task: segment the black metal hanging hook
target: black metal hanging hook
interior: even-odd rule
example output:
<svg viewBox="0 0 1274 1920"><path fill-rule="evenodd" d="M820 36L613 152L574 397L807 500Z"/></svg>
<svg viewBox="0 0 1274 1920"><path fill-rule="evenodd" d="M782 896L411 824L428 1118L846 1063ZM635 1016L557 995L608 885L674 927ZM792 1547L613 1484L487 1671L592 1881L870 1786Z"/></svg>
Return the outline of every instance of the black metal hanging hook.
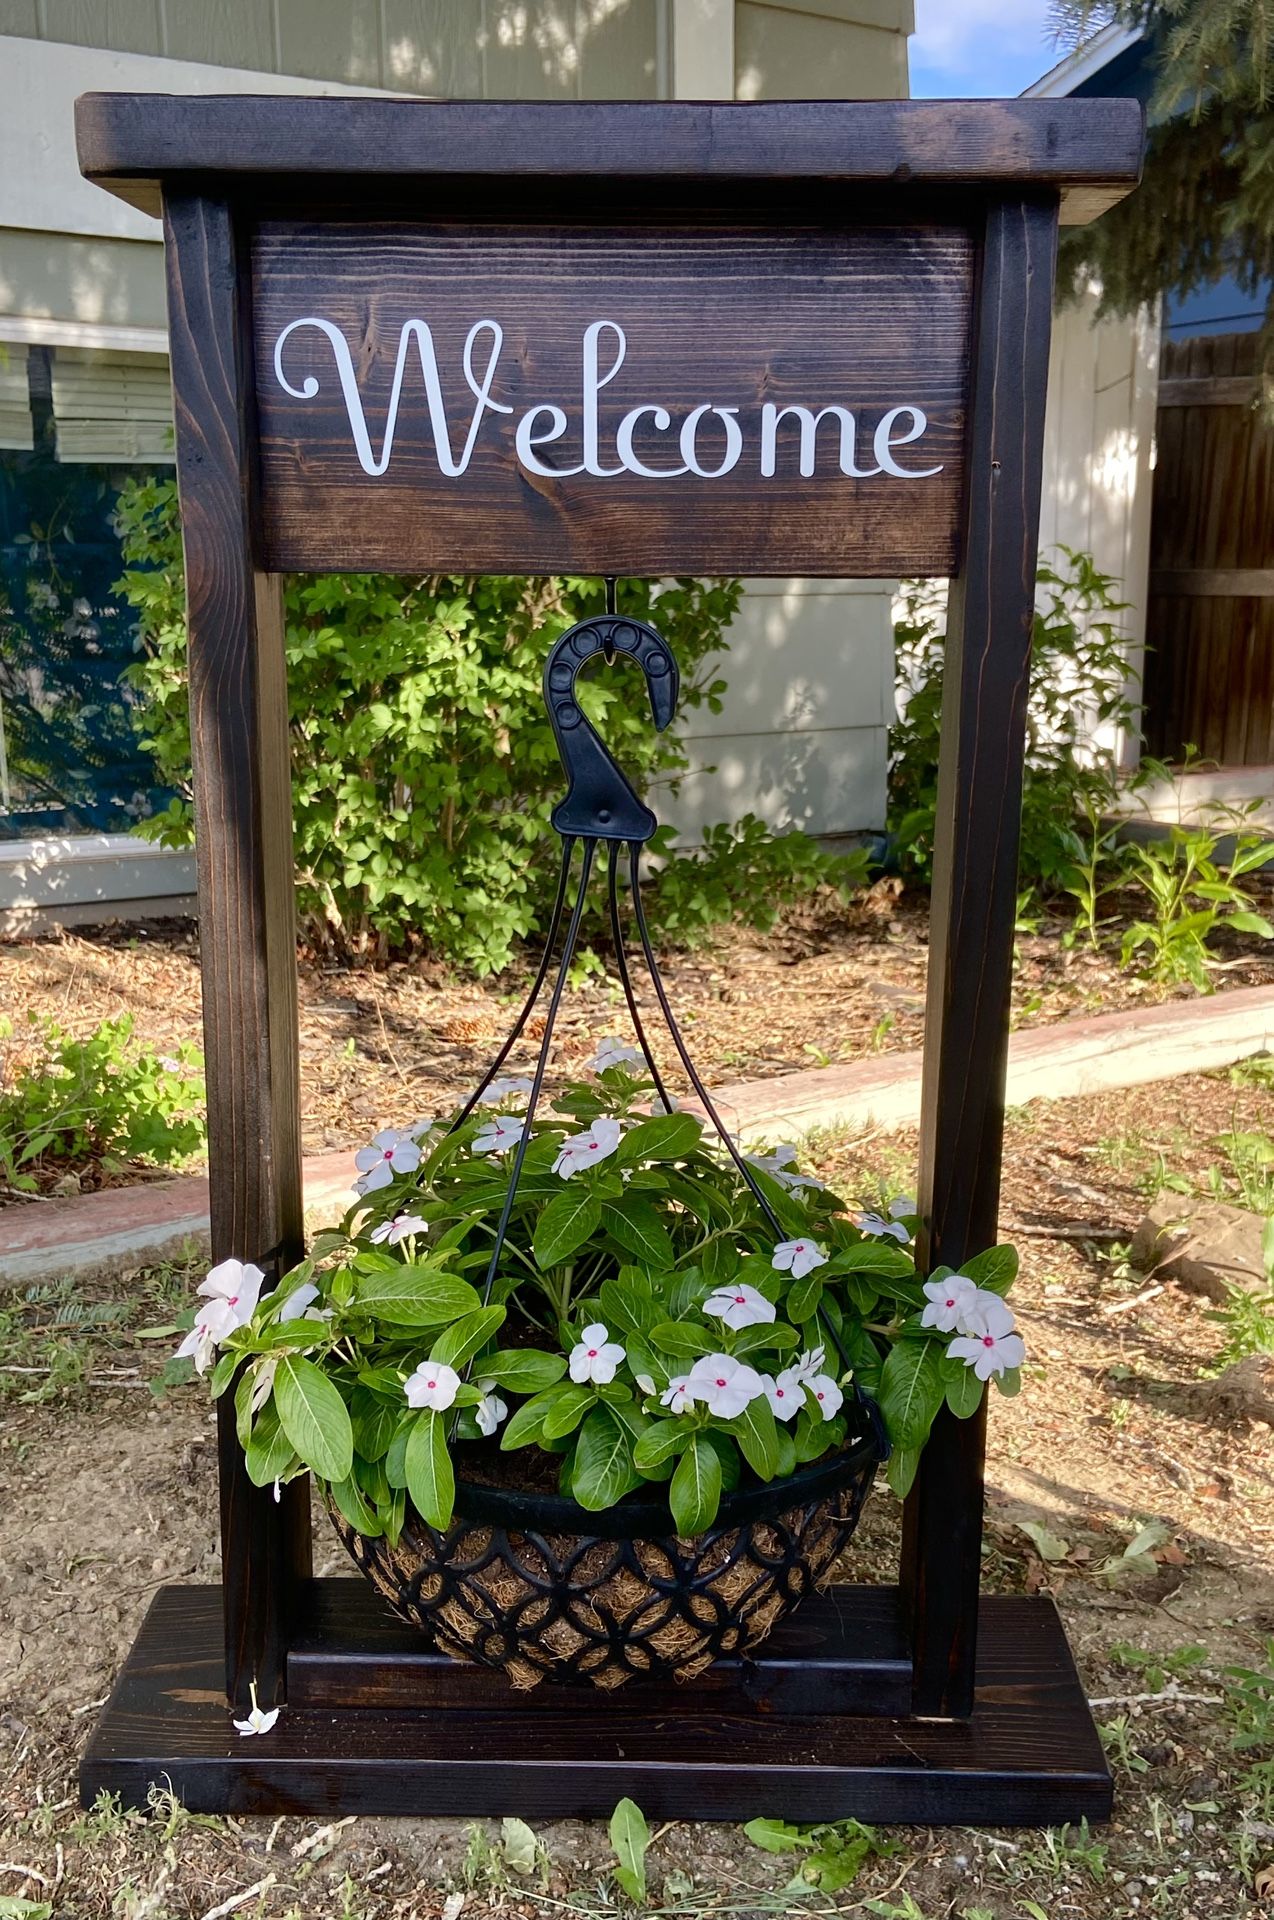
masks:
<svg viewBox="0 0 1274 1920"><path fill-rule="evenodd" d="M599 651L609 660L619 653L635 659L645 675L655 727L664 731L675 715L679 691L679 671L671 649L655 629L642 622L607 615L580 622L561 636L548 655L543 680L544 697L569 785L566 797L552 813L552 826L561 836L645 842L657 829L656 816L644 805L574 699L575 680L581 665Z"/></svg>

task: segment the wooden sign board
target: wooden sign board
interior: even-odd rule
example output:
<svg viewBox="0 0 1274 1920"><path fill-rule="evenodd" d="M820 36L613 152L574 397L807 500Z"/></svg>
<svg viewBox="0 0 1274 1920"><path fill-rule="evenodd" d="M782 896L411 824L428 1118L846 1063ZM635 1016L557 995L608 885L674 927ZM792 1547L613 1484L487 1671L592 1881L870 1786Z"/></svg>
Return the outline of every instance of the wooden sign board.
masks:
<svg viewBox="0 0 1274 1920"><path fill-rule="evenodd" d="M669 225L620 228L266 222L252 244L253 324L264 548L271 568L449 569L460 552L471 569L485 572L881 576L954 571L962 485L975 244L965 226L932 224L778 230Z"/></svg>
<svg viewBox="0 0 1274 1920"><path fill-rule="evenodd" d="M100 95L77 104L81 167L90 178L164 220L186 576L207 1067L213 1253L285 1268L304 1248L283 570L954 577L946 641L918 1185L920 1265L954 1267L996 1240L1021 785L1057 224L1093 217L1136 184L1143 135L1135 101L552 105ZM681 1689L685 1704L565 1700L537 1714L531 1755L525 1708L425 1670L415 1648L370 1643L365 1612L311 1582L309 1491L250 1484L228 1393L219 1404L223 1584L209 1596L161 1592L83 1763L82 1792L118 1791L138 1805L161 1777L196 1810L596 1815L612 1808L620 1780L656 1818L1075 1820L1109 1810L1110 1775L1050 1602L980 1599L984 1420L939 1414L905 1509L899 1583L836 1611L836 1632L803 1641L796 1715L787 1653L775 1652L784 1706L749 1724L704 1683ZM221 1615L228 1698L286 1705L268 1740L240 1743L229 1727L207 1629Z"/></svg>

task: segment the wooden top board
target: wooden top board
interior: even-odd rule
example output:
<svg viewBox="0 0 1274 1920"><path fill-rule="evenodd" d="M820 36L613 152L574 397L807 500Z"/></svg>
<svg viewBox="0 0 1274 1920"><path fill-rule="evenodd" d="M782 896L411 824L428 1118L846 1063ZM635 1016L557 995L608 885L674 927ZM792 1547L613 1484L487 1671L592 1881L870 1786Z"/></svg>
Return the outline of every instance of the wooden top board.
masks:
<svg viewBox="0 0 1274 1920"><path fill-rule="evenodd" d="M1140 179L1144 118L1139 103L1127 99L710 103L539 103L437 102L374 98L234 96L187 97L94 93L76 102L80 170L89 178L149 213L159 213L161 181L217 174L226 183L320 178L471 177L838 181L893 185L1003 187L1030 185L1059 190L1063 223L1083 223L1123 197Z"/></svg>

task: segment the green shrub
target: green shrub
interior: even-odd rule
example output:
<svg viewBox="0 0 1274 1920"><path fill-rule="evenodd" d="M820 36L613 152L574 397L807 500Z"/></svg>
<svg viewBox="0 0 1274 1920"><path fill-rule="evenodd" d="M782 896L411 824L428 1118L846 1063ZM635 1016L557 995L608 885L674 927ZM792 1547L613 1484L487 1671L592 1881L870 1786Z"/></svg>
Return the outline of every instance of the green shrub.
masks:
<svg viewBox="0 0 1274 1920"><path fill-rule="evenodd" d="M1048 893L1070 888L1087 861L1083 825L1106 814L1119 794L1114 751L1094 740L1094 728L1135 725L1137 711L1129 695L1129 671L1117 618L1126 604L1115 596L1115 579L1098 571L1091 557L1062 547L1058 566L1042 559L1038 567L1039 603L1035 617L1022 814L1021 880L1024 886ZM931 878L944 651L944 611L931 586L918 582L905 589L903 618L895 625L897 684L905 710L890 735L889 824L904 872L927 882Z"/></svg>
<svg viewBox="0 0 1274 1920"><path fill-rule="evenodd" d="M166 1056L132 1042L133 1022L130 1014L104 1021L84 1039L77 1039L52 1020L31 1015L25 1032L16 1036L12 1020L0 1019L0 1037L21 1060L16 1073L5 1068L0 1096L0 1172L9 1188L34 1192L41 1184L40 1176L99 1162L143 1161L157 1166L180 1165L203 1150L206 1139L202 1059L197 1050L184 1042Z"/></svg>
<svg viewBox="0 0 1274 1920"><path fill-rule="evenodd" d="M294 824L300 910L308 937L346 952L401 950L420 943L482 974L504 965L514 942L543 926L556 878L558 851L547 818L563 791L563 774L540 691L546 647L568 626L604 607L600 579L405 578L360 574L289 577L285 591L293 766ZM129 571L120 586L138 613L143 656L129 674L141 697L141 727L162 775L183 796L148 824L150 835L171 844L188 844L192 833L183 568L175 484L147 480L124 489L117 511ZM622 583L620 606L635 617L655 617L682 668L682 711L719 706L724 685L710 667L739 601L738 582L681 580L670 584ZM581 704L638 786L675 782L688 763L677 738L655 733L644 687L631 664L580 680Z"/></svg>
<svg viewBox="0 0 1274 1920"><path fill-rule="evenodd" d="M714 928L730 920L759 931L769 931L783 913L827 889L844 897L865 883L869 861L865 848L843 853L828 852L802 831L777 835L750 813L736 822L706 828L702 849L669 857L645 901L648 917L665 944L690 946L707 937ZM660 853L671 835L663 832L652 845Z"/></svg>

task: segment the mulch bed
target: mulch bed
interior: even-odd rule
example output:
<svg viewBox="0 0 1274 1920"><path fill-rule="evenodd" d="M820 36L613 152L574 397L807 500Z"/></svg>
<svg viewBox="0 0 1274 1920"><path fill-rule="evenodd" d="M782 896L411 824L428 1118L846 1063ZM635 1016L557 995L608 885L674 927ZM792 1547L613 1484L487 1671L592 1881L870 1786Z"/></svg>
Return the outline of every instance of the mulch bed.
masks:
<svg viewBox="0 0 1274 1920"><path fill-rule="evenodd" d="M796 917L767 937L729 930L700 951L667 956L664 977L697 1062L710 1084L721 1085L916 1047L922 1042L927 942L927 902L882 881L857 904ZM482 985L459 983L433 962L416 960L373 970L303 956L299 970L303 1125L306 1152L358 1144L379 1126L444 1111L472 1084L514 1017L530 977L520 966ZM115 1013L131 1012L139 1036L165 1050L182 1040L201 1041L197 933L190 922L170 922L0 942L0 1006L52 1016L78 1035ZM1056 920L1020 937L1014 993L1014 1024L1025 1027L1177 997L1192 998L1192 988L1168 993L1118 968L1110 952L1062 945L1067 923ZM566 1072L583 1065L601 1034L627 1029L619 981L610 969L567 992L560 1021L553 1065ZM1219 939L1214 979L1218 989L1274 983L1274 947L1257 939ZM138 1176L133 1170L112 1173L90 1166L81 1174L84 1189Z"/></svg>

